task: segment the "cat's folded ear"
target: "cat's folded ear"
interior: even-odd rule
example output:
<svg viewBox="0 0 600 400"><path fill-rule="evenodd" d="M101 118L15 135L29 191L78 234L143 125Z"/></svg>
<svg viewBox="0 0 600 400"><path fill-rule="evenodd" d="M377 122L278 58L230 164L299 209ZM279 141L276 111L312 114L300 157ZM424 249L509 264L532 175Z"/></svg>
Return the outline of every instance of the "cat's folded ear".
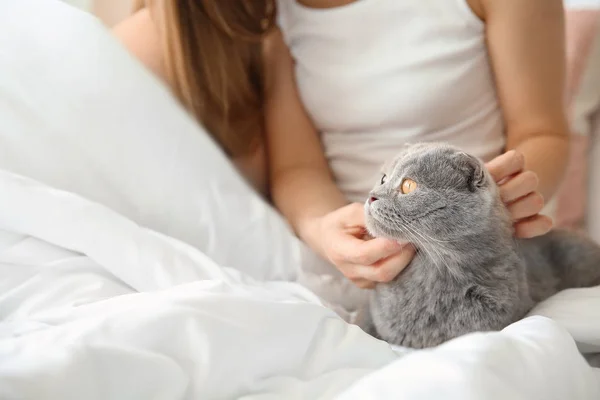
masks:
<svg viewBox="0 0 600 400"><path fill-rule="evenodd" d="M487 186L487 182L484 164L477 158L465 152L458 152L455 157L458 167L465 172L469 191L474 192Z"/></svg>

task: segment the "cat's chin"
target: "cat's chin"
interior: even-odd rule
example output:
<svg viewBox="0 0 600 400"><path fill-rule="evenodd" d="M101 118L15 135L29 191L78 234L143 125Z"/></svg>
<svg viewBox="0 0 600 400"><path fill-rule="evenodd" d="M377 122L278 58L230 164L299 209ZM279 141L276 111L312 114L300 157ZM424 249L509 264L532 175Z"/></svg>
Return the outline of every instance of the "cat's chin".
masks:
<svg viewBox="0 0 600 400"><path fill-rule="evenodd" d="M376 238L383 238L396 241L401 244L406 244L411 241L403 235L398 231L393 232L386 228L385 225L378 221L376 217L372 214L369 208L368 203L365 206L365 224L367 231L371 237Z"/></svg>

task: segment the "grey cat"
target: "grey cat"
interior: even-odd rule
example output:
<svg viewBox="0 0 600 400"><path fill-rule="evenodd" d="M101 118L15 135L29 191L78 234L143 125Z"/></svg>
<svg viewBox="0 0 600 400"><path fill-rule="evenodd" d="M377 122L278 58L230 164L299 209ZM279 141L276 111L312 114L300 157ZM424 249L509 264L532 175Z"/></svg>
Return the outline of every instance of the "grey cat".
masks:
<svg viewBox="0 0 600 400"><path fill-rule="evenodd" d="M369 333L392 344L415 348L431 347L458 336L471 332L500 330L521 318L538 302L565 288L600 286L600 246L583 236L556 230L535 239L521 240L514 239L511 219L499 196L497 186L480 160L451 146L440 144L417 144L406 146L385 172L381 181L373 190L365 204L366 226L372 236L413 243L418 252L409 266L391 283L377 285L371 297Z"/></svg>

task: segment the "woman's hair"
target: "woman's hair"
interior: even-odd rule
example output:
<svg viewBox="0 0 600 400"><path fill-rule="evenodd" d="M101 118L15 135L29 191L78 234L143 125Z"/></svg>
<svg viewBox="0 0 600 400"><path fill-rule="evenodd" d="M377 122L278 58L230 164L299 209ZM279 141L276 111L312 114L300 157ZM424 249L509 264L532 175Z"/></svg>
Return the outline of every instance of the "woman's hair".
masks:
<svg viewBox="0 0 600 400"><path fill-rule="evenodd" d="M262 38L275 24L276 7L274 0L134 0L134 12L148 5L160 28L163 42L167 78L175 94L184 105L210 133L230 156L244 155L253 151L262 142L264 129L263 106L263 73Z"/></svg>

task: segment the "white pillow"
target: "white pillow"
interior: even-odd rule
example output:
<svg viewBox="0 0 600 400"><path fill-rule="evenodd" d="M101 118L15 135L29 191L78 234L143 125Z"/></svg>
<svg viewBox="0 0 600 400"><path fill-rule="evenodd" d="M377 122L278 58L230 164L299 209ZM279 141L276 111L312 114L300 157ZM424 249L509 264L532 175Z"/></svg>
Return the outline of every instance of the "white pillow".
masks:
<svg viewBox="0 0 600 400"><path fill-rule="evenodd" d="M196 246L220 264L237 268L259 279L292 279L300 263L300 245L281 218L249 188L217 146L177 103L166 88L127 52L95 18L56 0L0 0L0 168L24 175L60 189L76 193L113 209L138 223Z"/></svg>

